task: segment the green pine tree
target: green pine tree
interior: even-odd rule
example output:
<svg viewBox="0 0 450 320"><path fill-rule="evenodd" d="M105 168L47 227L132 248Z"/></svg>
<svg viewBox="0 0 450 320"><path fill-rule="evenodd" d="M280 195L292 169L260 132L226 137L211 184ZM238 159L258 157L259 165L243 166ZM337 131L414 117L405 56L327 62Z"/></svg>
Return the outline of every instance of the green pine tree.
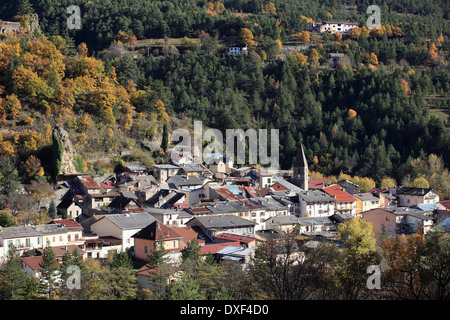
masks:
<svg viewBox="0 0 450 320"><path fill-rule="evenodd" d="M57 263L55 254L49 242L47 242L47 246L43 249L42 261L40 265L42 275L41 280L43 292L47 297L51 299L53 297L55 289L55 280L56 274L59 268Z"/></svg>
<svg viewBox="0 0 450 320"><path fill-rule="evenodd" d="M26 294L27 276L22 270L22 263L19 254L13 244L10 244L8 253L6 257L6 261L3 265L0 271L0 300L20 300L24 299Z"/></svg>
<svg viewBox="0 0 450 320"><path fill-rule="evenodd" d="M57 213L58 213L56 205L52 197L49 207L48 212L48 213L51 218L52 219L56 219L57 217Z"/></svg>
<svg viewBox="0 0 450 320"><path fill-rule="evenodd" d="M164 124L163 129L161 147L164 151L164 153L167 149L169 145L169 137L168 128L167 124Z"/></svg>

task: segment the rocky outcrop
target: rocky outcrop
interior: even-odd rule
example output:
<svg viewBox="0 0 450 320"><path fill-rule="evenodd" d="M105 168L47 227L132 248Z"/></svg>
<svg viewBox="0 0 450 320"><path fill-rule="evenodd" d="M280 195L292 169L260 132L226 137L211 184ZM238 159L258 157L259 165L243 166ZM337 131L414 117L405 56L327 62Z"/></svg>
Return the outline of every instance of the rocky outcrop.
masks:
<svg viewBox="0 0 450 320"><path fill-rule="evenodd" d="M56 125L53 131L54 135L58 139L62 146L63 151L61 157L60 171L59 174L68 174L79 173L75 169L73 160L75 155L76 155L76 151L71 142L69 138L68 132L60 126Z"/></svg>

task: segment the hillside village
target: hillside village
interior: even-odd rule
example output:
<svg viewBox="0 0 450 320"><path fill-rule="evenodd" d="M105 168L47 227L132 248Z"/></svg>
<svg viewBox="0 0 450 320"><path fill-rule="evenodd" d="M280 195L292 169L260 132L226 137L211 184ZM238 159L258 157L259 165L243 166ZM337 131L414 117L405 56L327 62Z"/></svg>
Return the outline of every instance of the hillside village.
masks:
<svg viewBox="0 0 450 320"><path fill-rule="evenodd" d="M354 219L360 219L370 222L376 237L396 237L402 235L409 236L416 233L426 235L436 223L449 228L450 201L440 199L439 193L431 189L404 187L384 189L376 188L362 194L358 185L346 180L325 186L325 179L317 180L308 179L308 166L302 146L298 152L293 171L272 171L256 167L234 167L232 157L210 154L217 160L209 166L181 157L177 163L155 164L151 173L140 162L124 162L124 171L101 181L86 174L78 173L66 173L59 176L55 195L59 195L57 203L58 218L45 225L30 225L0 228L0 257L6 259L11 244L20 252L24 272L37 278L41 276L43 251L48 245L52 248L59 262L66 252L77 251L83 259L106 260L111 253L128 252L136 264L141 266L136 272L139 287L148 289L151 269L147 263L156 242L162 240L167 251L167 263L175 267L181 263L181 252L191 240L196 239L200 246L200 255L212 254L218 262L226 260L236 262L243 270L247 267L259 245L270 239L282 238L285 233L308 240L312 245L316 242L326 241L337 242L336 231L339 224ZM300 262L305 258L301 251L292 256Z"/></svg>
<svg viewBox="0 0 450 320"><path fill-rule="evenodd" d="M361 13L361 5L350 6L350 17L326 11L287 19L289 11L277 13L273 2L247 12L233 8L247 5L248 1L238 1L227 9L219 2L205 4L208 18L196 23L205 28L192 30L183 24L164 25L164 35L156 26L157 19L164 21L178 4L162 5L152 23L138 21L113 32L109 22L97 22L100 30L78 32L78 47L70 36L62 38L45 12L26 12L0 24L0 107L3 119L0 137L0 196L0 299L165 299L173 300L258 299L302 300L311 299L450 299L450 273L437 269L448 266L450 211L446 163L448 156L448 35L436 26L434 38L423 37L421 26L387 19L380 29L367 29L355 12ZM202 163L182 154L169 160L170 145L167 141L170 131L200 117L210 127L281 128L281 165L279 170L238 164L232 156L209 152ZM79 296L67 292L68 263L80 266L87 261L89 280ZM367 266L383 266L383 290L370 292ZM362 178L360 183L336 177L340 170ZM38 22L44 14L41 24L50 37L45 39ZM362 185L364 179L371 180L373 186ZM17 269L32 282L17 276ZM155 31L142 29L155 24ZM98 5L89 1L85 9ZM390 187L379 187L388 179ZM419 186L422 179L428 187Z"/></svg>

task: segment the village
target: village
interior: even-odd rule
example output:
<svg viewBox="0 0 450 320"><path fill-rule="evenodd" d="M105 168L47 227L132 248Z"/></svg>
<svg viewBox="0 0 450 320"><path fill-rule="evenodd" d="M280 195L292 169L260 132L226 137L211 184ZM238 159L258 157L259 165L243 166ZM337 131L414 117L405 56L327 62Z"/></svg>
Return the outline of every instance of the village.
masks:
<svg viewBox="0 0 450 320"><path fill-rule="evenodd" d="M191 240L195 239L200 246L200 255L212 254L217 261L233 261L245 269L260 244L270 239L282 238L283 234L293 234L309 241L312 247L316 242L327 241L337 242L336 233L338 225L352 219L361 219L371 223L376 237L393 237L418 233L425 236L436 223L449 227L450 201L440 201L439 193L431 189L404 187L382 189L376 188L362 194L358 185L345 180L331 185L325 185L325 179L311 180L308 175L308 164L302 146L299 151L292 171L276 171L255 167L234 167L233 158L215 154L209 155L216 159L209 166L194 162L188 157L180 157L175 163L155 164L151 175L140 162L124 162L125 171L101 181L83 173L61 174L58 178L58 186L55 192L60 198L57 206L58 218L45 225L30 225L0 228L0 258L5 259L11 244L19 251L25 274L39 278L41 276L42 252L46 246L51 246L59 262L65 254L76 250L82 258L104 260L112 253L127 252L142 266L136 273L139 288L148 288L151 269L147 264L151 250L155 249L155 243L162 240L167 251L167 263L175 267L181 263L181 252ZM302 252L295 252L290 258L300 263L306 258Z"/></svg>

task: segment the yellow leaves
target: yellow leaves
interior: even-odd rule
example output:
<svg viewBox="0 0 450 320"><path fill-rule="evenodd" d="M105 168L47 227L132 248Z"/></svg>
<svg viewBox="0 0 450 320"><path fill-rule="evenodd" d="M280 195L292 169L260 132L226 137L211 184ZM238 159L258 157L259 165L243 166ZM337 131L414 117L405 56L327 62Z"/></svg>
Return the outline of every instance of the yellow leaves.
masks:
<svg viewBox="0 0 450 320"><path fill-rule="evenodd" d="M0 104L3 108L4 113L5 111L6 118L11 119L13 120L18 118L20 115L22 111L22 106L20 101L15 94L13 94L6 96L6 99L1 103Z"/></svg>
<svg viewBox="0 0 450 320"><path fill-rule="evenodd" d="M342 35L340 32L336 32L335 35L336 40L341 40L343 36Z"/></svg>
<svg viewBox="0 0 450 320"><path fill-rule="evenodd" d="M215 15L222 13L224 10L225 12L225 7L221 2L217 1L215 2L208 2L206 12L212 15L213 16L217 16Z"/></svg>
<svg viewBox="0 0 450 320"><path fill-rule="evenodd" d="M432 42L429 47L428 52L428 56L430 60L431 60L437 57L438 55L437 48L434 42Z"/></svg>
<svg viewBox="0 0 450 320"><path fill-rule="evenodd" d="M301 15L301 18L306 20L308 24L309 23L312 23L313 21L313 19L311 18L309 18L303 15Z"/></svg>
<svg viewBox="0 0 450 320"><path fill-rule="evenodd" d="M296 34L296 35L299 40L303 42L310 42L310 33L307 31L302 31Z"/></svg>
<svg viewBox="0 0 450 320"><path fill-rule="evenodd" d="M308 61L311 66L315 66L319 64L319 55L316 49L313 48L310 53L308 59Z"/></svg>
<svg viewBox="0 0 450 320"><path fill-rule="evenodd" d="M86 43L83 42L81 43L77 46L77 51L82 57L86 58L88 55L88 49Z"/></svg>
<svg viewBox="0 0 450 320"><path fill-rule="evenodd" d="M347 120L351 120L355 118L357 114L357 112L355 110L351 109L349 109L348 113Z"/></svg>
<svg viewBox="0 0 450 320"><path fill-rule="evenodd" d="M375 53L372 52L369 57L369 64L376 65L378 65L379 61L378 63L378 59Z"/></svg>
<svg viewBox="0 0 450 320"><path fill-rule="evenodd" d="M127 33L121 30L119 30L115 37L116 40L122 43L127 44L135 44L137 40L136 36L132 35L131 33Z"/></svg>
<svg viewBox="0 0 450 320"><path fill-rule="evenodd" d="M242 28L240 32L240 37L244 43L248 46L256 46L257 44L253 39L254 37L250 29L246 28Z"/></svg>
<svg viewBox="0 0 450 320"><path fill-rule="evenodd" d="M155 102L155 106L157 118L158 121L162 121L166 123L167 125L169 122L169 117L165 110L165 108L164 103L160 100L159 100Z"/></svg>
<svg viewBox="0 0 450 320"><path fill-rule="evenodd" d="M33 178L31 177L39 176L39 177L44 175L44 170L39 159L32 155L31 155L25 160L25 164L26 168L25 170L28 176L28 177Z"/></svg>
<svg viewBox="0 0 450 320"><path fill-rule="evenodd" d="M411 93L408 82L404 79L401 79L400 81L400 85L403 89L407 95L410 95Z"/></svg>
<svg viewBox="0 0 450 320"><path fill-rule="evenodd" d="M262 11L265 14L276 14L276 7L274 3L270 2L268 3L264 6L264 7Z"/></svg>
<svg viewBox="0 0 450 320"><path fill-rule="evenodd" d="M429 188L430 186L428 180L424 177L421 177L414 179L412 183L411 182L411 187L422 188Z"/></svg>
<svg viewBox="0 0 450 320"><path fill-rule="evenodd" d="M356 40L360 38L358 37L360 37L362 33L362 29L359 27L355 27L353 28L349 31L349 35L351 39Z"/></svg>
<svg viewBox="0 0 450 320"><path fill-rule="evenodd" d="M280 50L282 47L282 43L280 39L276 39L275 41L277 44Z"/></svg>
<svg viewBox="0 0 450 320"><path fill-rule="evenodd" d="M32 126L34 122L34 119L28 116L29 117L27 117L23 120L25 125L30 126Z"/></svg>
<svg viewBox="0 0 450 320"><path fill-rule="evenodd" d="M297 51L295 51L290 55L290 59L294 60L297 63L301 66L307 64L308 57L305 55Z"/></svg>

